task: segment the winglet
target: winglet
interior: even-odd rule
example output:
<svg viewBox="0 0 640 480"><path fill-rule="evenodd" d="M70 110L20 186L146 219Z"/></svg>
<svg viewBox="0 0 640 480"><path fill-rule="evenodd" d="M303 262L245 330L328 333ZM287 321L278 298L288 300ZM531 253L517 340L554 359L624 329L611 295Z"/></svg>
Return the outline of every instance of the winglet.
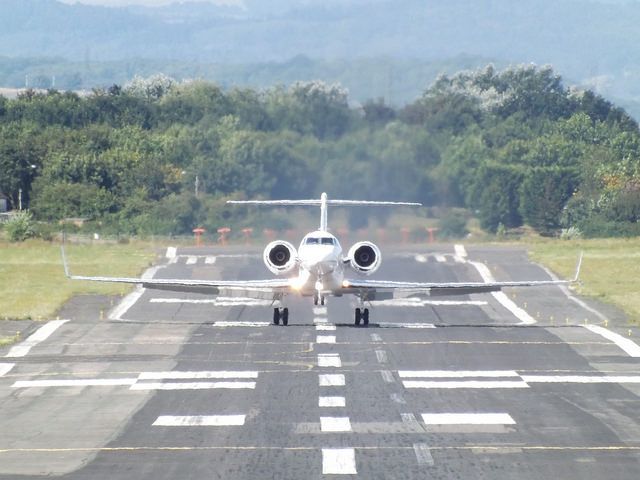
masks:
<svg viewBox="0 0 640 480"><path fill-rule="evenodd" d="M572 283L578 282L579 280L579 276L582 264L584 251L583 253L583 250L580 254L579 259L577 264L574 278L572 279Z"/></svg>
<svg viewBox="0 0 640 480"><path fill-rule="evenodd" d="M65 245L61 245L61 253L65 275L67 278L71 278L71 275L69 271L65 253L64 246Z"/></svg>

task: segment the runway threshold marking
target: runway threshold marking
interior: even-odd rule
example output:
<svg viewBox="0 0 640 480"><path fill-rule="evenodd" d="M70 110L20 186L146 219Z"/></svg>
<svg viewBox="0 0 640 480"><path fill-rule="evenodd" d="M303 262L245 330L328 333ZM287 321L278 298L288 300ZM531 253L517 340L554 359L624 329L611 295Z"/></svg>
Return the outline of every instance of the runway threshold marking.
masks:
<svg viewBox="0 0 640 480"><path fill-rule="evenodd" d="M609 330L603 327L596 325L583 325L583 327L611 341L624 351L630 356L636 358L640 358L640 347L635 342Z"/></svg>
<svg viewBox="0 0 640 480"><path fill-rule="evenodd" d="M176 426L180 427L189 426L242 426L245 422L246 415L201 415L197 416L159 416L152 425L155 426Z"/></svg>
<svg viewBox="0 0 640 480"><path fill-rule="evenodd" d="M227 379L232 378L253 379L258 378L259 372L255 371L166 371L162 372L141 372L138 377L138 380L151 380L174 379L199 379L222 378Z"/></svg>
<svg viewBox="0 0 640 480"><path fill-rule="evenodd" d="M149 383L135 383L131 385L130 390L138 391L147 390L192 390L215 389L255 389L256 385L256 382L175 382L171 383L151 382Z"/></svg>
<svg viewBox="0 0 640 480"><path fill-rule="evenodd" d="M336 336L326 335L317 335L316 342L316 343L321 344L335 344L336 342Z"/></svg>
<svg viewBox="0 0 640 480"><path fill-rule="evenodd" d="M17 358L26 356L32 348L48 338L60 327L70 320L52 320L37 330L25 340L16 346L13 346L5 356L5 358Z"/></svg>

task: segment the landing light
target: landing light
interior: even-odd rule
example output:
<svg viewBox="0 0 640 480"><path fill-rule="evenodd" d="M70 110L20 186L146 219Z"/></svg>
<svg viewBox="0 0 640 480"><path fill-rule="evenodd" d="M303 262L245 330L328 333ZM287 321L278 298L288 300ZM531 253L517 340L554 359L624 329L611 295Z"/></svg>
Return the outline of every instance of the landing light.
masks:
<svg viewBox="0 0 640 480"><path fill-rule="evenodd" d="M345 279L342 283L342 287L344 288L348 288L350 285L348 281L346 280Z"/></svg>
<svg viewBox="0 0 640 480"><path fill-rule="evenodd" d="M295 290L300 290L303 286L305 281L298 277L294 278L293 277L290 281L290 286Z"/></svg>

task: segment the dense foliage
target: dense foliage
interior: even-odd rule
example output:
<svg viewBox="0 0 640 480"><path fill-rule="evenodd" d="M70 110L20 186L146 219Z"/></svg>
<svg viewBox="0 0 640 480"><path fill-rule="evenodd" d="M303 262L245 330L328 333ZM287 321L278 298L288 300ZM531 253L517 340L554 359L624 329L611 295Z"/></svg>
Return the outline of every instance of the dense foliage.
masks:
<svg viewBox="0 0 640 480"><path fill-rule="evenodd" d="M383 100L371 101L357 108L350 105L347 93L342 87L311 81L259 91L235 88L227 91L206 82L178 83L165 76L137 79L127 86L95 91L86 97L53 91L43 94L29 92L12 101L0 97L0 189L17 206L19 192L38 220L54 221L66 217L86 217L101 222L102 228L134 233L187 233L198 224L214 229L236 212L223 205L228 197L306 198L327 190L332 196L420 201L429 205L467 207L489 231L528 224L544 234L557 234L561 228L576 227L586 235L640 235L640 134L637 124L625 112L591 92L569 91L550 68L521 67L498 72L489 67L481 71L440 77L418 100L400 109L389 107ZM458 219L452 220L451 230L464 230ZM252 223L268 221L263 215Z"/></svg>

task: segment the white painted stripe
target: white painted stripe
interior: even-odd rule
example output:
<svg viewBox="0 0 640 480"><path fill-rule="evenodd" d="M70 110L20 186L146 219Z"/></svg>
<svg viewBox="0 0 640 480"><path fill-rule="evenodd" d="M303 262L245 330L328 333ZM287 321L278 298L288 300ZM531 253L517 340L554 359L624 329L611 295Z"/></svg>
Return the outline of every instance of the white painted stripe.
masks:
<svg viewBox="0 0 640 480"><path fill-rule="evenodd" d="M611 341L615 344L630 356L636 358L640 357L640 347L635 342L605 328L597 325L583 325L583 327Z"/></svg>
<svg viewBox="0 0 640 480"><path fill-rule="evenodd" d="M336 354L319 354L317 357L318 367L334 367L338 368L342 367L341 358Z"/></svg>
<svg viewBox="0 0 640 480"><path fill-rule="evenodd" d="M507 296L504 292L498 291L500 292L491 292L492 296L509 311L520 320L521 324L530 325L537 323L526 311L519 307L510 299ZM495 282L495 279L486 265L478 262L468 262L473 266L474 266L485 282Z"/></svg>
<svg viewBox="0 0 640 480"><path fill-rule="evenodd" d="M345 386L345 376L342 374L320 374L319 377L319 386Z"/></svg>
<svg viewBox="0 0 640 480"><path fill-rule="evenodd" d="M61 380L41 380L19 381L15 382L12 386L14 388L32 388L55 387L73 387L96 386L130 386L135 384L137 380L136 378L122 378L118 379L83 379Z"/></svg>
<svg viewBox="0 0 640 480"><path fill-rule="evenodd" d="M523 381L402 381L405 388L438 389L462 389L466 388L481 389L494 389L507 388L511 389L520 388L529 388L529 385Z"/></svg>
<svg viewBox="0 0 640 480"><path fill-rule="evenodd" d="M152 425L155 426L237 426L242 426L245 422L246 415L213 415L209 416L159 416Z"/></svg>
<svg viewBox="0 0 640 480"><path fill-rule="evenodd" d="M428 257L424 255L420 254L419 254L414 257L414 258L416 262L421 263L425 263L428 261Z"/></svg>
<svg viewBox="0 0 640 480"><path fill-rule="evenodd" d="M353 475L357 474L355 459L355 450L351 448L345 448L341 449L322 449L323 466L322 471L323 475Z"/></svg>
<svg viewBox="0 0 640 480"><path fill-rule="evenodd" d="M335 344L336 342L336 336L332 336L318 335L316 339L316 343L321 344Z"/></svg>
<svg viewBox="0 0 640 480"><path fill-rule="evenodd" d="M345 397L337 396L319 396L319 407L346 407L346 401Z"/></svg>
<svg viewBox="0 0 640 480"><path fill-rule="evenodd" d="M401 323L385 322L381 322L377 325L381 328L397 328L420 329L431 329L436 328L435 325L428 323Z"/></svg>
<svg viewBox="0 0 640 480"><path fill-rule="evenodd" d="M334 331L336 330L336 326L334 325L316 325L316 330L319 331Z"/></svg>
<svg viewBox="0 0 640 480"><path fill-rule="evenodd" d="M375 352L378 363L383 364L388 363L388 359L387 352L383 350L376 350Z"/></svg>
<svg viewBox="0 0 640 480"><path fill-rule="evenodd" d="M421 415L424 422L428 425L512 425L516 423L510 415L505 413L450 413L428 414L426 413Z"/></svg>
<svg viewBox="0 0 640 480"><path fill-rule="evenodd" d="M314 307L313 310L314 315L326 315L327 313L327 307L323 306L319 307Z"/></svg>
<svg viewBox="0 0 640 480"><path fill-rule="evenodd" d="M399 414L401 415L402 422L412 428L420 427L420 426L414 414L412 413L403 413Z"/></svg>
<svg viewBox="0 0 640 480"><path fill-rule="evenodd" d="M177 253L177 248L175 247L168 247L166 251L165 257L168 259L172 259L176 257Z"/></svg>
<svg viewBox="0 0 640 480"><path fill-rule="evenodd" d="M189 256L188 258L187 256L186 264L189 265L193 265L197 263L198 259L197 257L193 256Z"/></svg>
<svg viewBox="0 0 640 480"><path fill-rule="evenodd" d="M406 404L406 401L401 394L397 393L392 393L390 396L391 400L399 404Z"/></svg>
<svg viewBox="0 0 640 480"><path fill-rule="evenodd" d="M391 383L395 382L395 380L392 373L390 371L384 370L380 372L383 379L386 383Z"/></svg>
<svg viewBox="0 0 640 480"><path fill-rule="evenodd" d="M321 432L348 432L352 431L350 422L349 417L320 417Z"/></svg>
<svg viewBox="0 0 640 480"><path fill-rule="evenodd" d="M519 377L519 374L515 371L510 370L506 371L457 371L435 370L431 370L427 371L398 371L399 376L402 378L455 378L478 377L489 377L493 378L502 377Z"/></svg>
<svg viewBox="0 0 640 480"><path fill-rule="evenodd" d="M12 370L15 365L16 364L10 363L0 363L0 377L1 377L8 373Z"/></svg>
<svg viewBox="0 0 640 480"><path fill-rule="evenodd" d="M468 255L464 245L460 244L455 244L454 247L455 255L461 258L466 259Z"/></svg>
<svg viewBox="0 0 640 480"><path fill-rule="evenodd" d="M159 383L155 382L145 383L136 383L131 386L129 390L192 390L215 389L255 389L256 383L254 382L241 382L191 382Z"/></svg>
<svg viewBox="0 0 640 480"><path fill-rule="evenodd" d="M428 445L423 443L418 444L414 444L413 446L417 461L419 465L423 465L432 466L434 465L434 460L432 456Z"/></svg>
<svg viewBox="0 0 640 480"><path fill-rule="evenodd" d="M162 371L158 372L141 372L138 377L138 380L152 380L175 379L212 379L210 378L225 379L237 378L239 379L258 378L259 373L256 371Z"/></svg>
<svg viewBox="0 0 640 480"><path fill-rule="evenodd" d="M50 336L59 328L69 321L67 320L53 320L41 327L24 341L17 345L11 348L5 356L7 358L25 357L32 348L48 338Z"/></svg>
<svg viewBox="0 0 640 480"><path fill-rule="evenodd" d="M314 323L315 325L322 324L327 324L328 322L327 318L323 317L317 317L315 318L314 319Z"/></svg>
<svg viewBox="0 0 640 480"><path fill-rule="evenodd" d="M610 383L640 383L640 376L569 376L548 376L526 375L522 375L522 380L528 383L583 383L587 384Z"/></svg>
<svg viewBox="0 0 640 480"><path fill-rule="evenodd" d="M435 257L436 261L442 263L446 262L446 258L445 256L440 254L436 254Z"/></svg>
<svg viewBox="0 0 640 480"><path fill-rule="evenodd" d="M429 300L418 298L411 297L407 298L403 298L373 301L369 303L375 306L398 307L412 307L421 308L427 306L482 306L487 305L488 302L484 301L466 300L452 301L454 300Z"/></svg>
<svg viewBox="0 0 640 480"><path fill-rule="evenodd" d="M109 313L109 319L114 320L123 320L123 317L134 304L138 302L145 292L145 289L138 285L133 292L124 297L116 307ZM146 270L141 277L143 279L152 279L159 270L166 266L155 266ZM171 259L170 263L174 263L179 258L176 256Z"/></svg>
<svg viewBox="0 0 640 480"><path fill-rule="evenodd" d="M382 338L377 334L371 334L371 340L374 342L382 342Z"/></svg>
<svg viewBox="0 0 640 480"><path fill-rule="evenodd" d="M220 297L212 299L197 299L175 298L152 298L148 301L151 303L170 304L209 304L215 306L225 307L234 306L270 306L273 302L269 300L265 300L239 297Z"/></svg>
<svg viewBox="0 0 640 480"><path fill-rule="evenodd" d="M238 327L255 328L259 328L271 326L271 322L259 322L237 321L217 321L213 323L213 326L218 327Z"/></svg>
<svg viewBox="0 0 640 480"><path fill-rule="evenodd" d="M216 259L217 260L215 256L207 256L205 259L205 264L211 265L216 263Z"/></svg>

